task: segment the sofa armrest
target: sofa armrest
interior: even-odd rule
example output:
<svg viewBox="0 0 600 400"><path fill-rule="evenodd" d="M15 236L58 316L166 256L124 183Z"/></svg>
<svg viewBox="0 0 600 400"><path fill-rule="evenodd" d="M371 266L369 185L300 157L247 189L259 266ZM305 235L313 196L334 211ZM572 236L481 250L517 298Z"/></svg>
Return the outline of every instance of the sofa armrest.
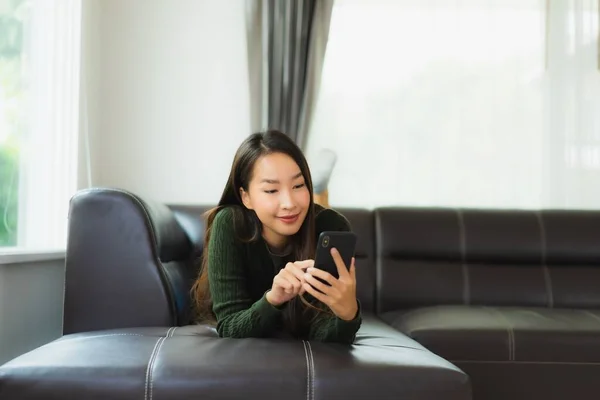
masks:
<svg viewBox="0 0 600 400"><path fill-rule="evenodd" d="M134 327L183 325L190 321L190 289L197 272L198 249L189 238L186 230L203 231L199 227L188 226L184 229L180 223L182 216L177 216L165 205L149 201L122 190L112 189L89 189L78 192L72 199L70 205L66 262L65 293L63 327L64 334L97 330ZM193 223L194 219L188 219L187 224Z"/></svg>

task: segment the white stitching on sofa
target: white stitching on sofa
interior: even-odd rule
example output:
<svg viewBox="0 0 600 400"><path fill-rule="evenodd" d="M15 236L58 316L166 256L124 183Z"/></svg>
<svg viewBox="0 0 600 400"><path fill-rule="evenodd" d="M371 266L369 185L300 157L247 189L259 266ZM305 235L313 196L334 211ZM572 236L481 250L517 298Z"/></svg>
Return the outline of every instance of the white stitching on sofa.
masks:
<svg viewBox="0 0 600 400"><path fill-rule="evenodd" d="M554 299L552 286L552 282L549 268L548 268L546 260L547 254L546 231L544 222L543 221L542 214L538 211L534 211L537 218L540 229L541 241L541 262L543 270L546 290L547 295L548 299L548 307L553 309L554 305Z"/></svg>
<svg viewBox="0 0 600 400"><path fill-rule="evenodd" d="M311 365L309 357L309 350L308 346L310 346L306 340L303 340L302 343L304 346L304 354L306 357L306 400L312 400L311 393L312 393L311 388L312 387L311 380L312 375L311 374ZM312 350L311 353L312 355Z"/></svg>
<svg viewBox="0 0 600 400"><path fill-rule="evenodd" d="M515 351L516 344L514 331L512 326L510 322L506 316L500 310L496 310L505 322L507 326L507 329L509 333L510 341L512 344L510 347L510 352L509 360L514 361L516 360L516 349Z"/></svg>
<svg viewBox="0 0 600 400"><path fill-rule="evenodd" d="M491 311L498 316L499 316L502 321L506 324L506 328L508 340L508 361L515 361L515 338L513 329L508 319L501 311L495 308L485 306L481 308L483 308Z"/></svg>
<svg viewBox="0 0 600 400"><path fill-rule="evenodd" d="M146 373L145 394L144 400L152 400L153 396L153 369L155 361L158 357L159 352L167 338L172 338L175 332L178 327L174 326L169 328L164 337L159 338L155 345L148 364Z"/></svg>
<svg viewBox="0 0 600 400"><path fill-rule="evenodd" d="M152 367L150 371L150 387L149 394L150 392L149 400L152 400L153 396L153 377L154 379L153 370L155 361L158 357L159 352L163 345L166 341L167 337L163 338L162 337L162 341L158 347L154 358L152 361Z"/></svg>
<svg viewBox="0 0 600 400"><path fill-rule="evenodd" d="M314 358L311 345L309 341L305 342L307 344L310 356L311 372L311 392L310 390L311 396L311 400L314 400L314 389L315 375Z"/></svg>
<svg viewBox="0 0 600 400"><path fill-rule="evenodd" d="M154 358L157 348L161 342L166 338L162 337L157 340L157 341L150 356L150 358L148 362L146 373L145 386L145 391L144 400L148 400L149 379L150 377L151 370L152 364L153 366L152 361Z"/></svg>
<svg viewBox="0 0 600 400"><path fill-rule="evenodd" d="M460 248L462 265L463 285L463 302L466 306L470 304L470 279L468 265L466 261L466 231L462 211L457 208L455 210L457 214L459 229Z"/></svg>
<svg viewBox="0 0 600 400"><path fill-rule="evenodd" d="M306 361L307 369L307 400L311 400L310 397L310 376L311 378L310 371L311 365L309 359L308 353L308 349L306 344L307 342L303 340L303 344L305 352Z"/></svg>

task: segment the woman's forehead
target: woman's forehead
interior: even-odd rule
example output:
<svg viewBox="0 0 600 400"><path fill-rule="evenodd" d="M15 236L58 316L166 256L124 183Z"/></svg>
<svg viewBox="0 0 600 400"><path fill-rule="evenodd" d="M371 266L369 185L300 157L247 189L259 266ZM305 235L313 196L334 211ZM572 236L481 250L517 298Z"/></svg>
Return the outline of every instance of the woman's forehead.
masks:
<svg viewBox="0 0 600 400"><path fill-rule="evenodd" d="M300 167L297 164L290 156L282 153L273 153L260 157L255 163L254 168L253 179L266 180L292 180L298 178L301 173Z"/></svg>

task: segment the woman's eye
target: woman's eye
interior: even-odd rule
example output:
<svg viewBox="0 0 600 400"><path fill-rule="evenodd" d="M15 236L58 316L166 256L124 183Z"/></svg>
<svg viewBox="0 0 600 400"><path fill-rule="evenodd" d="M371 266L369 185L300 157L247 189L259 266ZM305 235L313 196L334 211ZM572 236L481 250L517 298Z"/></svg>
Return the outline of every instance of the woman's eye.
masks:
<svg viewBox="0 0 600 400"><path fill-rule="evenodd" d="M306 185L303 183L298 185L297 185L293 188L298 189L303 187Z"/></svg>
<svg viewBox="0 0 600 400"><path fill-rule="evenodd" d="M264 192L268 194L273 194L277 192L277 190L265 190Z"/></svg>

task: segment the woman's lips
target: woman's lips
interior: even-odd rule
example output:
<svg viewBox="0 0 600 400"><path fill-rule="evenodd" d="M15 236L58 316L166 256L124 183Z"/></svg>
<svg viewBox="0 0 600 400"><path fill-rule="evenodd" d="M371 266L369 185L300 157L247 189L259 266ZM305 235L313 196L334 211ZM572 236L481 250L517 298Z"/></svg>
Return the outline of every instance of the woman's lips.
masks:
<svg viewBox="0 0 600 400"><path fill-rule="evenodd" d="M295 215L278 217L282 222L290 224L296 222L299 216L299 214L297 214Z"/></svg>

